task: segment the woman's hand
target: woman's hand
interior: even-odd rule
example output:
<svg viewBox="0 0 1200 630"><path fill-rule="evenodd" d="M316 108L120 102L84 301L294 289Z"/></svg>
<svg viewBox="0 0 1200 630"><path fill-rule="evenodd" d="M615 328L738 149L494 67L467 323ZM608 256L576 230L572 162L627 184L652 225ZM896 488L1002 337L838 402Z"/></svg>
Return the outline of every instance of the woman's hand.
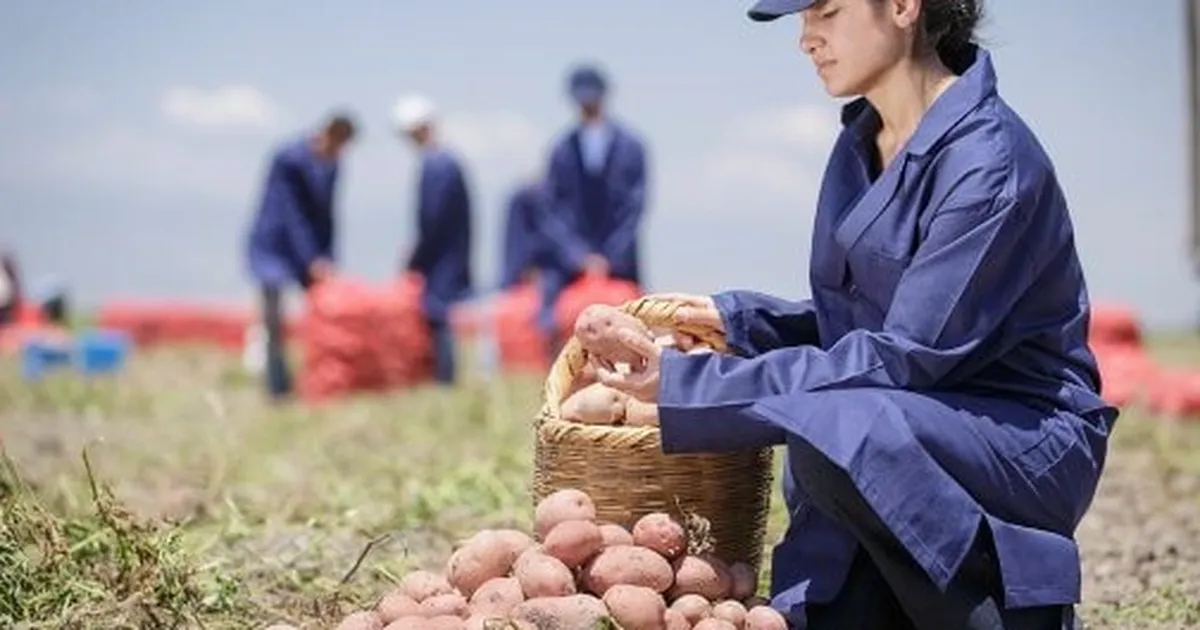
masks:
<svg viewBox="0 0 1200 630"><path fill-rule="evenodd" d="M622 330L618 336L621 344L635 352L645 360L644 364L626 374L622 374L603 365L594 364L597 377L602 384L625 393L643 402L656 403L658 395L660 362L662 350L653 340L628 330Z"/></svg>
<svg viewBox="0 0 1200 630"><path fill-rule="evenodd" d="M723 336L725 332L721 316L712 297L698 295L675 293L654 294L655 298L679 302L683 304L676 313L676 319L679 325L687 327L712 329L718 332ZM685 352L690 351L701 343L695 336L683 332L675 331L673 335L676 347Z"/></svg>

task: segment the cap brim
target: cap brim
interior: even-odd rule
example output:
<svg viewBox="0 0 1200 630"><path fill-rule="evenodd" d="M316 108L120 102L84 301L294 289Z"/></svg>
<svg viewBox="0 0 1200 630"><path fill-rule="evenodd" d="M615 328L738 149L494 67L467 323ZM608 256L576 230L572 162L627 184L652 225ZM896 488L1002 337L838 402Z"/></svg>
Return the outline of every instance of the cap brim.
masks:
<svg viewBox="0 0 1200 630"><path fill-rule="evenodd" d="M816 4L818 0L760 0L748 11L748 15L751 20L762 22L769 22L783 16L803 11Z"/></svg>

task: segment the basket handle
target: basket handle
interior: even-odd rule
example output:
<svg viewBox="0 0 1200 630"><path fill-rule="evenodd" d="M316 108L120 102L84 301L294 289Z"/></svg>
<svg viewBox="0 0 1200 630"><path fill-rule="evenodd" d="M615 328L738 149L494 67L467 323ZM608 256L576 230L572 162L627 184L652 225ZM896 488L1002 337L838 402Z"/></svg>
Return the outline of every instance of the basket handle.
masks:
<svg viewBox="0 0 1200 630"><path fill-rule="evenodd" d="M701 342L711 346L718 352L727 352L726 338L722 332L712 327L680 324L677 317L679 309L690 305L680 300L652 295L648 295L619 305L620 310L637 318L651 328L668 328L697 337ZM572 334L551 366L544 385L542 410L538 417L538 423L546 421L561 421L561 405L572 392L586 365L587 359L579 340Z"/></svg>

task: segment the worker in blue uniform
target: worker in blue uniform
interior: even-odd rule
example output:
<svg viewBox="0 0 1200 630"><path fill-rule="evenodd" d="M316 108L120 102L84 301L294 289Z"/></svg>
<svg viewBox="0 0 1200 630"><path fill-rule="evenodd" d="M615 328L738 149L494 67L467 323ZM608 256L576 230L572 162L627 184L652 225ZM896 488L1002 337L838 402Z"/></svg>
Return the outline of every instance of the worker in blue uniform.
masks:
<svg viewBox="0 0 1200 630"><path fill-rule="evenodd" d="M277 401L290 395L292 385L285 354L283 292L289 284L297 284L306 289L333 273L335 258L334 242L336 221L334 204L341 154L355 136L356 126L348 114L340 113L331 116L319 130L289 141L276 149L271 156L258 208L249 231L247 250L249 270L261 289L263 326L266 336L266 376L269 393Z"/></svg>
<svg viewBox="0 0 1200 630"><path fill-rule="evenodd" d="M642 140L626 125L610 116L606 111L607 79L599 69L589 64L574 68L568 79L568 91L579 112L579 122L560 137L552 148L547 171L548 202L538 223L551 250L554 262L545 272L541 325L549 338L554 339L553 307L564 288L584 274L600 275L642 284L643 280L639 259L639 233L645 210L647 179L646 151Z"/></svg>
<svg viewBox="0 0 1200 630"><path fill-rule="evenodd" d="M507 290L528 282L540 282L540 270L548 264L547 247L537 222L545 207L547 199L545 182L538 177L523 182L511 193L507 201L502 253L502 262L499 286L501 290Z"/></svg>
<svg viewBox="0 0 1200 630"><path fill-rule="evenodd" d="M420 162L416 206L416 243L405 264L405 270L422 275L424 281L422 307L433 338L434 352L434 380L440 384L452 385L456 378L455 342L450 320L451 309L456 303L470 298L473 290L471 264L472 209L469 188L459 157L437 139L435 132L437 112L433 102L421 95L411 95L398 99L393 113L397 129L418 150Z"/></svg>
<svg viewBox="0 0 1200 630"><path fill-rule="evenodd" d="M991 56L973 40L980 9L977 0L760 0L749 13L756 21L801 14L801 47L832 97L850 97L819 193L809 271L811 299L792 301L749 291L729 291L710 296L682 296L681 323L711 325L725 332L732 354L686 354L690 340L679 335L680 348L662 349L630 335L625 342L646 357L646 366L625 377L602 369L601 381L659 405L663 450L673 454L786 445L785 491L790 523L772 558L771 602L797 628L1033 629L1074 627L1074 604L1080 600L1081 564L1074 531L1092 501L1118 411L1102 400L1096 361L1087 344L1089 300L1065 195L1050 159L1024 120L1000 97Z"/></svg>

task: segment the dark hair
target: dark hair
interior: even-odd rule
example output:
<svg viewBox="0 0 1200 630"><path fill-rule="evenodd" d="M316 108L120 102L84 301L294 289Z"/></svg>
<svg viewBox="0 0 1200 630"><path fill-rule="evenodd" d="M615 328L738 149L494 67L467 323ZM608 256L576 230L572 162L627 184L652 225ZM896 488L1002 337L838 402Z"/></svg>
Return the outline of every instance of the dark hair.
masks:
<svg viewBox="0 0 1200 630"><path fill-rule="evenodd" d="M346 113L334 113L328 120L325 126L325 131L329 136L338 138L344 140L349 140L353 138L356 132L356 126L350 114Z"/></svg>
<svg viewBox="0 0 1200 630"><path fill-rule="evenodd" d="M923 0L922 5L917 46L934 49L943 64L956 74L961 74L974 62L976 41L975 32L983 14L983 0Z"/></svg>

